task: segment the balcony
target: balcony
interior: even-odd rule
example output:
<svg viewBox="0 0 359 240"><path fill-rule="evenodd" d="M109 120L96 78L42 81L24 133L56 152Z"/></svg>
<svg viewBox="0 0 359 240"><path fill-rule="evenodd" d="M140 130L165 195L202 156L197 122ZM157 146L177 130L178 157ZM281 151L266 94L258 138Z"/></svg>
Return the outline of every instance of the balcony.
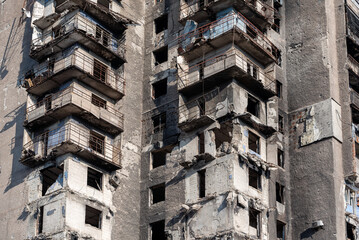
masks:
<svg viewBox="0 0 359 240"><path fill-rule="evenodd" d="M59 128L46 132L36 137L24 145L22 155L20 159L21 163L27 166L34 167L41 164L46 161L52 160L59 156L67 153L71 153L77 155L90 163L100 167L108 171L113 171L121 168L121 154L120 149L93 134L88 130L73 123L69 123Z"/></svg>
<svg viewBox="0 0 359 240"><path fill-rule="evenodd" d="M37 66L31 71L26 74L24 78L25 80L23 85L29 93L40 96L52 89L56 88L72 78L76 78L90 86L105 95L113 99L118 100L124 96L125 80L114 70L92 57L86 55L77 50L76 50L67 56L59 59L57 59L53 62L49 62L42 65Z"/></svg>
<svg viewBox="0 0 359 240"><path fill-rule="evenodd" d="M217 118L222 117L232 112L230 105L226 101L226 96L220 94L219 88L217 88L195 99L189 101L184 104L178 108L179 120L178 127L183 131L188 132L195 129L202 127L215 122Z"/></svg>
<svg viewBox="0 0 359 240"><path fill-rule="evenodd" d="M71 115L77 116L99 128L113 135L117 135L123 131L123 123L124 119L122 114L114 108L109 106L106 102L99 101L96 97L90 95L72 86L64 90L46 97L41 101L31 106L26 109L26 119L23 125L32 131L43 128L45 126Z"/></svg>
<svg viewBox="0 0 359 240"><path fill-rule="evenodd" d="M66 22L56 26L49 30L42 33L42 36L32 41L30 56L38 61L45 59L45 58L62 51L76 43L79 43L91 50L97 55L101 56L111 62L115 67L117 67L125 62L125 39L117 39L109 32L99 26L89 19L80 14L78 14Z"/></svg>
<svg viewBox="0 0 359 240"><path fill-rule="evenodd" d="M56 7L55 11L58 13L62 13L66 10L74 8L79 8L98 20L99 22L113 32L118 33L123 33L127 28L127 24L133 24L134 22L126 17L110 9L108 4L107 6L90 0L56 0Z"/></svg>
<svg viewBox="0 0 359 240"><path fill-rule="evenodd" d="M276 81L237 50L233 49L225 53L199 63L184 70L179 68L178 73L178 91L187 95L192 95L202 90L204 80L205 87L212 88L216 85L227 80L235 79L247 88L263 97L268 98L276 94Z"/></svg>
<svg viewBox="0 0 359 240"><path fill-rule="evenodd" d="M247 20L244 16L239 13L232 12L226 16L216 21L210 23L180 36L177 40L179 45L178 52L181 55L189 62L195 59L203 57L203 54L213 51L230 43L235 44L240 48L245 51L263 65L266 66L271 63L276 62L279 55L277 48L271 43L263 33Z"/></svg>
<svg viewBox="0 0 359 240"><path fill-rule="evenodd" d="M182 4L180 10L180 20L182 23L187 20L193 20L197 22L202 22L208 19L212 19L215 17L214 14L226 9L232 7L243 14L247 19L263 31L268 27L273 24L274 15L276 11L273 7L262 1L258 0L228 0L224 1L220 0L195 0L193 1L189 1Z"/></svg>

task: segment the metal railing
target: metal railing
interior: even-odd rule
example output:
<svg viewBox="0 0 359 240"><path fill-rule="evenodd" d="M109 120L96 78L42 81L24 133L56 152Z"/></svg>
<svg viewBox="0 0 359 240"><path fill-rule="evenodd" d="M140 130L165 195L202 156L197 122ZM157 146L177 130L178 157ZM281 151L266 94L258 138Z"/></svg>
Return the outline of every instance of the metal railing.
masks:
<svg viewBox="0 0 359 240"><path fill-rule="evenodd" d="M52 60L45 64L36 66L32 69L36 69L25 74L24 79L29 83L24 86L30 87L37 86L41 84L47 80L55 74L63 70L73 66L78 68L94 77L98 81L124 94L125 88L125 80L116 72L106 65L96 63L96 59L88 56L78 51L74 51L73 53L56 61Z"/></svg>
<svg viewBox="0 0 359 240"><path fill-rule="evenodd" d="M195 15L198 11L202 10L206 7L215 2L214 0L193 0L188 3L183 3L180 8L180 19L183 19ZM273 14L277 11L273 7L261 1L257 0L252 1L244 0L245 4L249 5L251 7L256 9L256 12L265 18L268 18L268 16L273 16ZM234 0L232 1L236 1L238 0Z"/></svg>
<svg viewBox="0 0 359 240"><path fill-rule="evenodd" d="M219 99L217 104L213 104L213 107L209 107L205 104L219 95L219 89L217 88L197 98L187 102L182 105L178 107L179 121L179 123L187 122L192 121L198 119L203 116L206 116L214 114L218 110L218 105L221 101ZM222 107L225 108L224 104Z"/></svg>
<svg viewBox="0 0 359 240"><path fill-rule="evenodd" d="M52 95L46 97L42 100L33 105L29 106L26 110L26 120L28 120L29 116L29 114L33 111L42 106L44 106L46 111L48 111L54 108L54 107L59 108L73 102L72 96L77 96L81 98L82 100L86 100L96 106L104 109L110 113L114 115L119 119L121 126L122 126L124 118L124 115L116 109L107 105L102 105L102 107L94 104L92 96L72 86L69 87ZM56 102L55 106L51 106L55 103Z"/></svg>
<svg viewBox="0 0 359 240"><path fill-rule="evenodd" d="M86 129L73 123L69 123L54 130L44 132L25 144L23 145L24 150L31 151L37 156L46 157L51 151L65 143L69 143L74 144L85 149L93 154L113 163L120 164L121 157L121 153L120 149L108 143L103 139L99 138L92 134Z"/></svg>
<svg viewBox="0 0 359 240"><path fill-rule="evenodd" d="M278 56L278 51L274 44L257 28L241 14L234 12L222 18L191 31L182 35L177 38L177 41L184 51L187 51L186 47L190 45L191 42L195 42L198 40L207 40L217 38L217 37L235 29L241 32L245 35L249 37L250 40L264 51L269 55L275 58L279 57Z"/></svg>
<svg viewBox="0 0 359 240"><path fill-rule="evenodd" d="M222 71L233 66L233 64L249 75L253 78L253 80L262 82L264 88L276 92L276 81L266 73L262 72L260 68L250 61L236 50L232 50L226 53L218 55L196 64L185 69L179 69L177 72L179 89L182 89L202 80L204 78L205 68L213 65L222 61L223 61L223 66ZM193 72L198 72L198 77L189 77L191 73L195 73ZM234 61L230 61L230 65L225 61L233 57L235 57Z"/></svg>
<svg viewBox="0 0 359 240"><path fill-rule="evenodd" d="M50 30L43 32L42 36L32 40L32 48L34 51L38 47L40 47L56 39L77 29L82 31L86 33L86 37L90 38L111 51L120 56L123 57L125 53L125 41L124 37L120 39L115 38L112 34L99 26L82 15L78 14L67 21L57 26Z"/></svg>

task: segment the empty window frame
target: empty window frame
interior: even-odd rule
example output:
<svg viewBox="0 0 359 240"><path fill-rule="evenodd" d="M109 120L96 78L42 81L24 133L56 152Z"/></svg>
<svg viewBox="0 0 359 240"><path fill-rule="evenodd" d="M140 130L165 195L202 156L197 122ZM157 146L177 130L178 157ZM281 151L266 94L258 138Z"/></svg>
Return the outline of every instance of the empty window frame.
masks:
<svg viewBox="0 0 359 240"><path fill-rule="evenodd" d="M111 39L111 34L107 31L98 25L96 25L96 37L97 41L99 41L103 46L108 47Z"/></svg>
<svg viewBox="0 0 359 240"><path fill-rule="evenodd" d="M274 19L274 24L272 25L272 29L278 33L280 33L280 18L276 17Z"/></svg>
<svg viewBox="0 0 359 240"><path fill-rule="evenodd" d="M346 236L347 234L346 239L349 240L355 240L356 230L355 226L347 222L346 223Z"/></svg>
<svg viewBox="0 0 359 240"><path fill-rule="evenodd" d="M85 220L85 224L88 224L92 226L97 228L101 228L102 220L102 212L99 210L86 205Z"/></svg>
<svg viewBox="0 0 359 240"><path fill-rule="evenodd" d="M253 133L249 131L248 132L248 145L249 149L259 154L260 154L260 137Z"/></svg>
<svg viewBox="0 0 359 240"><path fill-rule="evenodd" d="M249 175L249 186L250 186L256 189L261 189L261 176L260 172L257 171L251 168L249 168L248 177Z"/></svg>
<svg viewBox="0 0 359 240"><path fill-rule="evenodd" d="M282 83L277 80L276 81L276 94L278 98L282 98Z"/></svg>
<svg viewBox="0 0 359 240"><path fill-rule="evenodd" d="M284 157L284 152L280 149L278 147L277 152L277 162L278 166L284 168L284 162L285 164Z"/></svg>
<svg viewBox="0 0 359 240"><path fill-rule="evenodd" d="M153 117L152 116L153 128L153 133L157 133L164 130L166 127L166 112L164 112L160 114Z"/></svg>
<svg viewBox="0 0 359 240"><path fill-rule="evenodd" d="M276 201L280 203L284 204L284 186L278 183L276 183Z"/></svg>
<svg viewBox="0 0 359 240"><path fill-rule="evenodd" d="M106 101L99 97L93 94L92 93L91 99L91 103L96 106L106 109Z"/></svg>
<svg viewBox="0 0 359 240"><path fill-rule="evenodd" d="M204 116L206 113L206 102L204 97L202 97L196 100L198 105L199 109L200 116Z"/></svg>
<svg viewBox="0 0 359 240"><path fill-rule="evenodd" d="M205 145L204 134L203 132L199 134L198 135L198 154L202 154L205 153Z"/></svg>
<svg viewBox="0 0 359 240"><path fill-rule="evenodd" d="M63 186L63 181L62 177L63 171L63 167L51 167L49 168L48 168L41 170L42 190L42 196L45 196L50 188L55 188L57 183L58 185L58 187Z"/></svg>
<svg viewBox="0 0 359 240"><path fill-rule="evenodd" d="M93 73L94 77L98 79L100 81L106 83L107 73L107 69L108 67L106 65L95 59L94 60L94 66Z"/></svg>
<svg viewBox="0 0 359 240"><path fill-rule="evenodd" d="M152 164L151 163L152 169L154 169L161 166L166 165L166 156L167 152L163 150L157 150L159 151L155 151L151 152L151 156Z"/></svg>
<svg viewBox="0 0 359 240"><path fill-rule="evenodd" d="M253 97L249 95L248 95L247 112L248 112L257 117L259 117L260 109L260 104L259 100L258 100Z"/></svg>
<svg viewBox="0 0 359 240"><path fill-rule="evenodd" d="M248 61L247 64L247 73L253 77L254 79L258 79L258 67L254 64ZM251 28L247 28L247 30L249 29Z"/></svg>
<svg viewBox="0 0 359 240"><path fill-rule="evenodd" d="M165 62L168 60L168 47L166 46L164 47L163 47L155 51L153 51L154 58L155 62L155 66L156 66Z"/></svg>
<svg viewBox="0 0 359 240"><path fill-rule="evenodd" d="M101 191L102 189L102 184L103 174L101 172L94 170L96 169L88 168L87 175L87 185Z"/></svg>
<svg viewBox="0 0 359 240"><path fill-rule="evenodd" d="M202 198L206 196L206 169L204 169L197 172L198 189L199 197L200 198Z"/></svg>
<svg viewBox="0 0 359 240"><path fill-rule="evenodd" d="M259 237L260 227L259 229L260 225L260 212L257 210L253 208L249 208L249 226L253 228L257 229L257 234Z"/></svg>
<svg viewBox="0 0 359 240"><path fill-rule="evenodd" d="M282 221L277 220L277 240L285 240L285 225L286 227L285 223L281 222Z"/></svg>
<svg viewBox="0 0 359 240"><path fill-rule="evenodd" d="M150 188L151 192L151 204L155 204L159 202L165 201L165 183L161 183L161 184L154 186L153 186Z"/></svg>
<svg viewBox="0 0 359 240"><path fill-rule="evenodd" d="M280 115L278 115L278 131L281 133L285 132L284 131L284 120L282 116Z"/></svg>
<svg viewBox="0 0 359 240"><path fill-rule="evenodd" d="M152 96L155 100L156 99L167 94L167 78L166 78L152 84Z"/></svg>
<svg viewBox="0 0 359 240"><path fill-rule="evenodd" d="M93 131L90 131L89 147L96 152L101 153L99 154L104 154L105 150L105 137Z"/></svg>
<svg viewBox="0 0 359 240"><path fill-rule="evenodd" d="M355 191L354 191L348 187L346 187L345 192L346 211L347 212L354 213L355 205Z"/></svg>
<svg viewBox="0 0 359 240"><path fill-rule="evenodd" d="M44 206L42 206L38 209L37 216L37 220L36 224L37 230L36 228L37 234L39 234L43 233L43 222L44 218L43 220L44 210Z"/></svg>
<svg viewBox="0 0 359 240"><path fill-rule="evenodd" d="M150 234L151 240L167 240L167 238L165 232L165 220L161 220L150 224L150 229L151 233Z"/></svg>
<svg viewBox="0 0 359 240"><path fill-rule="evenodd" d="M356 158L358 158L359 160L359 143L357 142L355 142L355 154Z"/></svg>
<svg viewBox="0 0 359 240"><path fill-rule="evenodd" d="M167 29L168 27L168 16L169 15L165 14L159 17L154 20L155 29L155 33L157 34Z"/></svg>

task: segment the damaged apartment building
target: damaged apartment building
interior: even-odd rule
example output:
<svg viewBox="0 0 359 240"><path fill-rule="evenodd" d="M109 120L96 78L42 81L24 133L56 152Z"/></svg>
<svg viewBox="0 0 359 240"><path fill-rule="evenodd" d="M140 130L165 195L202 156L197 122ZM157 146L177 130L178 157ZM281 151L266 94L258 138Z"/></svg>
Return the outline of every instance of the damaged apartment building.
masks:
<svg viewBox="0 0 359 240"><path fill-rule="evenodd" d="M216 240L359 239L359 0L327 0L323 1L295 0L24 0L0 0L0 87L0 137L4 140L0 147L0 223L0 239L107 240Z"/></svg>

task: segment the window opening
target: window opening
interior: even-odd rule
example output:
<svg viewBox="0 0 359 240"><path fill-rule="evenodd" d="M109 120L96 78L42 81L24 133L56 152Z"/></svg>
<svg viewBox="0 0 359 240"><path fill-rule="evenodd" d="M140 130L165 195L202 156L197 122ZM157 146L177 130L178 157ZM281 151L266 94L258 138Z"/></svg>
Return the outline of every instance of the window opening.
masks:
<svg viewBox="0 0 359 240"><path fill-rule="evenodd" d="M154 169L158 167L162 166L166 164L166 156L167 152L163 150L158 150L160 151L155 151L151 153L152 157L152 169Z"/></svg>
<svg viewBox="0 0 359 240"><path fill-rule="evenodd" d="M110 2L107 0L97 0L97 3L102 6L106 8L107 9L109 9L110 5Z"/></svg>
<svg viewBox="0 0 359 240"><path fill-rule="evenodd" d="M285 240L285 223L282 222L277 220L277 240Z"/></svg>
<svg viewBox="0 0 359 240"><path fill-rule="evenodd" d="M168 47L166 46L164 47L159 49L155 51L153 51L153 53L155 61L155 66L156 66L165 62L168 60Z"/></svg>
<svg viewBox="0 0 359 240"><path fill-rule="evenodd" d="M92 104L101 108L107 109L106 108L106 101L99 97L93 94L92 93L91 102Z"/></svg>
<svg viewBox="0 0 359 240"><path fill-rule="evenodd" d="M151 232L151 240L167 240L165 232L165 220L161 220L150 224Z"/></svg>
<svg viewBox="0 0 359 240"><path fill-rule="evenodd" d="M168 16L169 15L165 14L159 17L154 20L155 29L155 33L157 34L167 29L168 27Z"/></svg>
<svg viewBox="0 0 359 240"><path fill-rule="evenodd" d="M48 168L41 170L42 190L42 196L44 196L50 192L55 191L55 190L63 187L63 167L51 167L49 168Z"/></svg>
<svg viewBox="0 0 359 240"><path fill-rule="evenodd" d="M89 144L91 149L101 154L104 154L104 145L105 137L93 131L90 131L90 137Z"/></svg>
<svg viewBox="0 0 359 240"><path fill-rule="evenodd" d="M200 116L204 116L206 113L206 106L205 99L202 97L197 100L197 101L199 109L200 115Z"/></svg>
<svg viewBox="0 0 359 240"><path fill-rule="evenodd" d="M102 28L98 25L96 25L96 37L97 41L99 41L103 46L108 47L109 45L110 40L111 36L109 32Z"/></svg>
<svg viewBox="0 0 359 240"><path fill-rule="evenodd" d="M250 186L256 189L260 189L261 187L261 176L259 172L251 168L249 168L249 186Z"/></svg>
<svg viewBox="0 0 359 240"><path fill-rule="evenodd" d="M282 116L280 114L278 117L278 131L281 133L285 132L284 131L284 121Z"/></svg>
<svg viewBox="0 0 359 240"><path fill-rule="evenodd" d="M85 220L85 224L88 224L92 226L97 228L101 228L101 223L102 213L101 211L96 209L89 206L86 206Z"/></svg>
<svg viewBox="0 0 359 240"><path fill-rule="evenodd" d="M38 213L37 220L37 234L39 234L43 233L43 223L44 219L43 218L44 210L44 206L41 206L40 209L39 208L37 215Z"/></svg>
<svg viewBox="0 0 359 240"><path fill-rule="evenodd" d="M248 112L257 117L259 117L259 101L253 97L249 95L248 95L247 112Z"/></svg>
<svg viewBox="0 0 359 240"><path fill-rule="evenodd" d="M205 153L205 143L204 138L204 134L203 132L199 134L198 137L198 153L201 154Z"/></svg>
<svg viewBox="0 0 359 240"><path fill-rule="evenodd" d="M276 81L276 93L278 98L282 98L282 83L277 80Z"/></svg>
<svg viewBox="0 0 359 240"><path fill-rule="evenodd" d="M284 186L278 183L276 183L276 201L283 204L284 202Z"/></svg>
<svg viewBox="0 0 359 240"><path fill-rule="evenodd" d="M100 81L104 83L106 83L107 73L107 66L99 61L95 59L94 60L94 66L93 73L94 77L98 79Z"/></svg>
<svg viewBox="0 0 359 240"><path fill-rule="evenodd" d="M102 184L103 174L101 172L94 170L96 169L88 168L87 175L87 185L101 191L102 189Z"/></svg>
<svg viewBox="0 0 359 240"><path fill-rule="evenodd" d="M284 153L281 149L277 149L277 162L278 166L282 167L283 169L284 167Z"/></svg>
<svg viewBox="0 0 359 240"><path fill-rule="evenodd" d="M165 112L163 113L162 113L158 115L157 115L152 118L153 124L154 130L153 128L153 133L157 133L165 129L166 127L166 112Z"/></svg>
<svg viewBox="0 0 359 240"><path fill-rule="evenodd" d="M202 169L204 170L201 170L197 172L198 180L198 186L199 198L202 198L206 196L206 176L205 178L206 169Z"/></svg>
<svg viewBox="0 0 359 240"><path fill-rule="evenodd" d="M165 201L165 183L161 183L161 184L154 186L150 188L152 194L152 199L151 203L154 204L155 204L159 202Z"/></svg>
<svg viewBox="0 0 359 240"><path fill-rule="evenodd" d="M167 78L164 79L152 84L152 96L155 100L156 99L167 94Z"/></svg>
<svg viewBox="0 0 359 240"><path fill-rule="evenodd" d="M247 73L253 77L254 79L258 79L258 67L252 63L251 62L247 62Z"/></svg>
<svg viewBox="0 0 359 240"><path fill-rule="evenodd" d="M260 154L260 140L259 136L258 136L255 134L249 131L248 134L248 141L249 149L259 154Z"/></svg>
<svg viewBox="0 0 359 240"><path fill-rule="evenodd" d="M260 222L260 212L257 210L253 208L249 208L249 226L254 228L257 229L257 234L259 237L259 232L260 228L259 230Z"/></svg>

